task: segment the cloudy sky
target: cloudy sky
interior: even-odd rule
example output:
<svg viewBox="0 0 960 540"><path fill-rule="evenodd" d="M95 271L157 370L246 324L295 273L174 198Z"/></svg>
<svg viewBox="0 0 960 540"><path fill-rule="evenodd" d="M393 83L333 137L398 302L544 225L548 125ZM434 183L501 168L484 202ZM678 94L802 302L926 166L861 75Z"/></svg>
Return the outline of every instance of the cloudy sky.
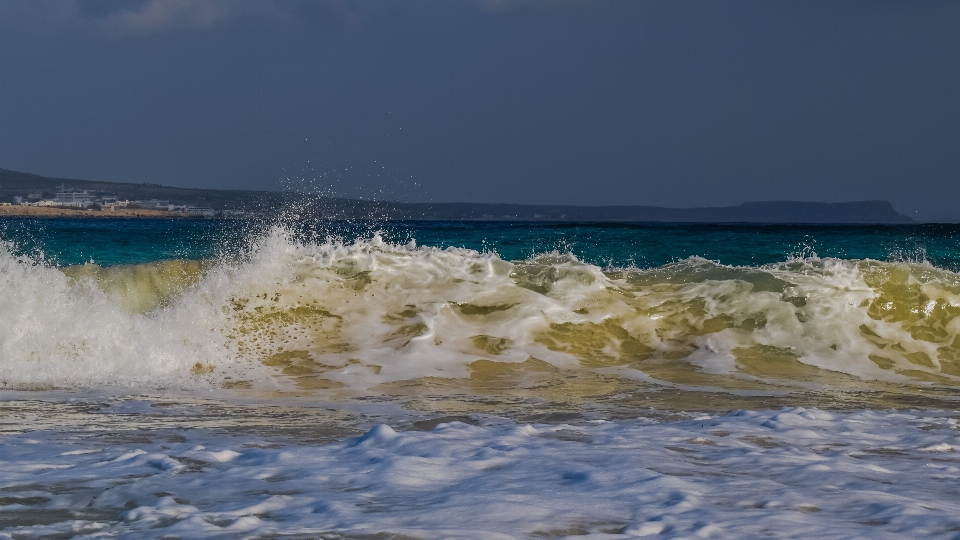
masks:
<svg viewBox="0 0 960 540"><path fill-rule="evenodd" d="M317 189L342 195L423 201L710 206L779 199L834 201L885 199L916 218L960 221L960 2L913 0L359 0L0 0L0 167L55 176L200 187L272 189Z"/></svg>

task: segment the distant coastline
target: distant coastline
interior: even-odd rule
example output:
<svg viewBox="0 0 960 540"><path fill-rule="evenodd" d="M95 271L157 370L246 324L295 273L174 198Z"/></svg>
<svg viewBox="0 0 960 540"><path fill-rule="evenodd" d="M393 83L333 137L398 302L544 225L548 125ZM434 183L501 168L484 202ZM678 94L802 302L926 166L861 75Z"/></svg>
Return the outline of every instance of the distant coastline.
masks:
<svg viewBox="0 0 960 540"><path fill-rule="evenodd" d="M9 205L10 206L0 205L0 217L41 218L87 218L152 219L162 218L177 219L184 219L191 218L180 213L150 209L107 209L99 210L63 207L44 207Z"/></svg>
<svg viewBox="0 0 960 540"><path fill-rule="evenodd" d="M437 220L468 221L621 222L732 223L881 224L903 224L916 223L913 219L896 211L888 201L860 201L833 203L786 201L747 202L737 206L693 208L668 208L652 206L610 206L532 205L481 203L408 203L323 197L298 193L242 190L185 189L152 184L137 184L54 178L0 169L0 216L19 217L150 218L196 218L182 211L172 211L175 207L210 209L203 217L252 217L276 215L296 205L299 214L308 213L322 219ZM104 194L129 204L98 209L55 206L56 190L64 188ZM13 203L28 200L50 199L51 206L25 206Z"/></svg>

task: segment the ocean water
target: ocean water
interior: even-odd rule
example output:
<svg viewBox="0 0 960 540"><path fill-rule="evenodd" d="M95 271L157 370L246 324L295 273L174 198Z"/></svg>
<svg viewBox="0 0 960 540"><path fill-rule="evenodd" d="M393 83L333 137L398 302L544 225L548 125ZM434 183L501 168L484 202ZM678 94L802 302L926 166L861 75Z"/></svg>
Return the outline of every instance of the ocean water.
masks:
<svg viewBox="0 0 960 540"><path fill-rule="evenodd" d="M960 364L960 226L845 226L515 223L503 222L250 222L201 220L10 220L0 221L0 463L0 537L223 538L467 537L471 538L592 537L959 537L957 412Z"/></svg>

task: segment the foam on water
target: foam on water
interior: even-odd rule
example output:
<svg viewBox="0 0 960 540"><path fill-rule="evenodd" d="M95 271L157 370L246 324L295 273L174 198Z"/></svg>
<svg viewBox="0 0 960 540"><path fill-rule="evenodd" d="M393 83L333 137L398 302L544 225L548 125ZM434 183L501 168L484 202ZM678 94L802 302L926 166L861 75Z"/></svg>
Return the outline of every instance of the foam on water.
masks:
<svg viewBox="0 0 960 540"><path fill-rule="evenodd" d="M111 300L118 295L102 291L92 279L74 280L59 270L10 253L9 246L0 246L0 302L4 307L0 312L0 378L5 386L26 387L122 385L154 387L168 385L189 386L195 383L186 375L198 356L217 362L226 362L230 360L222 338L216 332L218 311L197 296L183 294L174 306L151 316L130 311L124 307L136 302L127 299Z"/></svg>
<svg viewBox="0 0 960 540"><path fill-rule="evenodd" d="M960 464L957 419L942 412L863 411L833 414L818 409L791 408L778 410L689 415L666 421L649 418L569 424L521 424L488 417L464 418L471 423L441 423L427 433L376 425L363 436L314 445L248 430L234 432L204 428L100 433L59 429L38 430L0 437L0 538L451 538L766 538L953 538L960 527Z"/></svg>
<svg viewBox="0 0 960 540"><path fill-rule="evenodd" d="M306 240L281 227L224 256L203 260L169 259L145 264L56 266L0 243L0 414L0 538L293 538L408 537L509 538L746 537L897 538L952 537L957 531L960 435L951 408L960 376L960 280L956 274L918 261L887 262L820 258L812 253L765 266L731 266L692 257L654 268L602 268L558 251L510 262L493 253L385 242L378 236L351 243Z"/></svg>
<svg viewBox="0 0 960 540"><path fill-rule="evenodd" d="M9 244L0 248L0 381L8 388L125 386L190 388L200 386L255 387L308 391L395 392L402 381L460 381L474 389L543 387L560 378L598 376L740 390L789 385L796 387L861 387L872 384L955 386L960 377L960 278L928 264L805 258L759 267L730 267L695 257L652 269L600 269L569 254L549 253L521 261L505 261L493 253L384 243L378 236L351 244L299 240L277 227L230 260L176 261L105 268L89 265L59 269L14 253ZM604 387L590 387L583 393L604 393Z"/></svg>

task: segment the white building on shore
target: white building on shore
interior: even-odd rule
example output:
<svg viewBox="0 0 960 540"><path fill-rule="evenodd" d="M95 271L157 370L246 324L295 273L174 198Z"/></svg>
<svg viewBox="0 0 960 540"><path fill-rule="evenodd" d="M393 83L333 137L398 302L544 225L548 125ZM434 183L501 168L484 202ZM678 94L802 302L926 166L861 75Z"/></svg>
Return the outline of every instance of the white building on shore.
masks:
<svg viewBox="0 0 960 540"><path fill-rule="evenodd" d="M51 201L43 201L43 206L58 206L69 207L88 208L94 204L94 194L85 190L69 190L62 184Z"/></svg>
<svg viewBox="0 0 960 540"><path fill-rule="evenodd" d="M153 199L145 200L119 200L115 194L73 189L61 184L52 199L34 200L42 197L41 192L31 193L26 197L20 196L14 196L15 204L29 206L53 207L86 209L90 208L107 210L128 209L146 209L180 213L185 216L210 218L218 216L219 212L209 207L202 207L184 204L176 204L166 200Z"/></svg>

